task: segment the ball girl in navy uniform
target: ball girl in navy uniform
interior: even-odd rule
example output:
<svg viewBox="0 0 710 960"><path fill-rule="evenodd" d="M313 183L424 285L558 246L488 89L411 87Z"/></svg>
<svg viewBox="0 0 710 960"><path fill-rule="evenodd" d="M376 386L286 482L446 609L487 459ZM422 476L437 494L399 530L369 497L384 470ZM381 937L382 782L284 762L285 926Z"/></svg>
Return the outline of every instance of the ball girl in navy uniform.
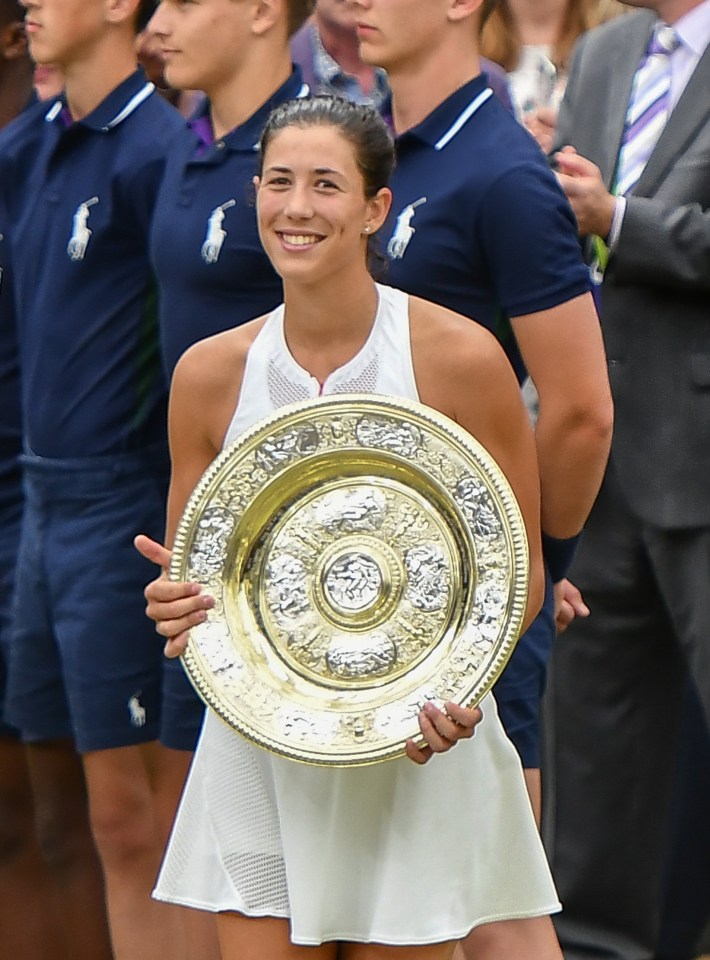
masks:
<svg viewBox="0 0 710 960"><path fill-rule="evenodd" d="M513 955L535 960L561 960L549 915L559 907L529 803L520 762L499 721L492 694L476 709L426 704L419 717L424 746L408 742L405 757L368 767L316 768L277 756L240 737L209 710L156 890L158 898L217 912L223 960L317 960L451 960L457 941L477 925L500 926ZM393 162L392 144L382 120L372 109L329 97L284 104L272 114L262 140L257 207L261 240L284 285L284 303L267 315L194 345L177 365L171 391L170 433L173 470L169 506L170 538L194 484L223 446L291 398L352 391L367 369L371 392L420 400L453 418L481 440L503 467L519 499L529 534L532 560L528 623L541 604L543 583L539 530L539 498L533 436L512 369L492 334L447 310L375 282L367 268L369 241L385 220L392 197L387 185ZM166 653L172 657L184 650L188 628L208 617L212 601L195 584L175 583L161 575L147 588L148 612L167 641ZM165 568L170 551L141 536L137 548Z"/></svg>

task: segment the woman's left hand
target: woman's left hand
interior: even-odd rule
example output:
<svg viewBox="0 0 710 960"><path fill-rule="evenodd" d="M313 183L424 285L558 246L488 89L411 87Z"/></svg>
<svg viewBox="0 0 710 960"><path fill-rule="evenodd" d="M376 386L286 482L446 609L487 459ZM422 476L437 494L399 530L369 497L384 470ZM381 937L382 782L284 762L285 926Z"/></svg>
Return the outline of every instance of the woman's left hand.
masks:
<svg viewBox="0 0 710 960"><path fill-rule="evenodd" d="M445 703L445 712L439 709L433 703L427 702L419 713L419 725L425 742L419 746L414 740L408 740L405 748L406 756L417 764L424 764L436 753L443 753L449 750L461 739L470 739L474 734L476 726L482 718L482 711L478 707L469 709L452 702Z"/></svg>

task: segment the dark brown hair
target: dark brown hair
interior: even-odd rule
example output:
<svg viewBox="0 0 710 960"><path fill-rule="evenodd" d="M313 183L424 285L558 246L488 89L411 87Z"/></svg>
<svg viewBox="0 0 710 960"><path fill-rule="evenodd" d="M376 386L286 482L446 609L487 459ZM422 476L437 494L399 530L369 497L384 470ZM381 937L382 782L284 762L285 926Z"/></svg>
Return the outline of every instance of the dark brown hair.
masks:
<svg viewBox="0 0 710 960"><path fill-rule="evenodd" d="M378 112L369 106L354 103L344 98L332 96L318 96L291 100L280 105L273 110L268 119L260 141L259 152L259 167L261 175L265 153L271 141L279 131L289 127L333 126L354 146L357 164L363 179L365 195L369 198L374 197L381 188L387 186L394 166L394 148L392 138L384 121Z"/></svg>
<svg viewBox="0 0 710 960"><path fill-rule="evenodd" d="M157 7L157 0L140 0L136 14L135 27L136 33L141 33L145 28L152 17Z"/></svg>
<svg viewBox="0 0 710 960"><path fill-rule="evenodd" d="M301 27L312 13L315 6L315 0L286 0L288 11L288 33L290 37Z"/></svg>
<svg viewBox="0 0 710 960"><path fill-rule="evenodd" d="M5 25L16 23L20 23L24 21L25 11L18 0L0 0L0 24Z"/></svg>

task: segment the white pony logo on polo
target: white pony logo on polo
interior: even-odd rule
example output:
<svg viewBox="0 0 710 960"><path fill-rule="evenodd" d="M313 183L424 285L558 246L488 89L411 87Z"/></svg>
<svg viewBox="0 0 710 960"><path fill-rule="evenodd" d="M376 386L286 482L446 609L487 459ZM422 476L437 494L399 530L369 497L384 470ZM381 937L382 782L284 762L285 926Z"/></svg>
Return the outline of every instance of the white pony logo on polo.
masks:
<svg viewBox="0 0 710 960"><path fill-rule="evenodd" d="M94 196L79 205L74 215L72 233L67 246L67 252L72 261L83 261L92 232L87 225L90 214L90 207L98 203L100 198Z"/></svg>
<svg viewBox="0 0 710 960"><path fill-rule="evenodd" d="M127 704L131 723L134 727L141 727L145 725L146 721L146 710L140 701L140 697L143 691L139 691L130 697Z"/></svg>
<svg viewBox="0 0 710 960"><path fill-rule="evenodd" d="M387 246L387 254L392 259L402 259L411 239L415 232L415 228L411 224L416 212L416 208L428 201L425 196L404 207L397 217L394 230Z"/></svg>
<svg viewBox="0 0 710 960"><path fill-rule="evenodd" d="M232 198L214 209L209 216L206 235L201 250L201 255L206 264L212 264L218 261L223 244L227 234L222 225L224 221L227 210L236 205L236 200Z"/></svg>

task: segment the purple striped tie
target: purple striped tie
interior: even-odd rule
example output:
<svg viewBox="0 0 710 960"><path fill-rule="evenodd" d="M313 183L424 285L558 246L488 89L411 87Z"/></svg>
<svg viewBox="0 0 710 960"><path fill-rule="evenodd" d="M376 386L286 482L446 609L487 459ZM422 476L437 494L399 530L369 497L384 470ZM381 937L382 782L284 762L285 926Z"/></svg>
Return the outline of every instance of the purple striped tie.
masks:
<svg viewBox="0 0 710 960"><path fill-rule="evenodd" d="M635 73L618 162L615 191L616 195L626 195L635 187L668 119L671 81L670 54L679 46L679 40L673 28L664 23L659 23L655 28L646 54Z"/></svg>

